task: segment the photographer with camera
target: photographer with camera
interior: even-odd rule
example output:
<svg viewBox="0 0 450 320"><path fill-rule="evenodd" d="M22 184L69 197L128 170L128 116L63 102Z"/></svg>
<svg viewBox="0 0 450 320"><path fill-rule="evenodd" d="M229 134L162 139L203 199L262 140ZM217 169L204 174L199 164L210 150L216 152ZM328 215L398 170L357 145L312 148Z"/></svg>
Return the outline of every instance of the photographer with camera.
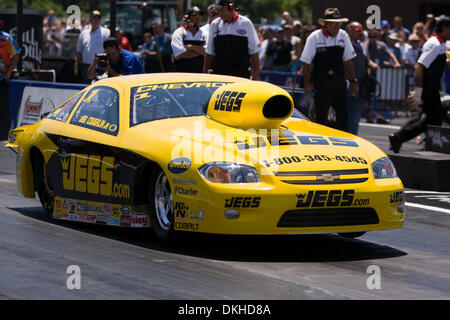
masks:
<svg viewBox="0 0 450 320"><path fill-rule="evenodd" d="M90 65L87 73L88 79L92 80L98 76L103 76L107 71L108 77L113 77L123 75L139 74L144 73L143 67L137 56L126 50L120 49L116 40L116 39L112 37L104 41L103 46L106 54L96 54L93 63Z"/></svg>

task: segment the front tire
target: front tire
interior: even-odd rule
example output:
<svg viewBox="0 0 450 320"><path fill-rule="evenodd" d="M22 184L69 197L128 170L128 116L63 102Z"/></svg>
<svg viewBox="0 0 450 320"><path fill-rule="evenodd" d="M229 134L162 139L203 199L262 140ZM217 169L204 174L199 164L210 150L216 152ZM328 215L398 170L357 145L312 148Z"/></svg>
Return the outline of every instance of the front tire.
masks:
<svg viewBox="0 0 450 320"><path fill-rule="evenodd" d="M47 174L47 170L43 156L41 154L37 154L33 160L33 174L34 180L35 190L38 194L39 199L43 208L45 209L48 214L53 214L54 208L54 194L50 188L48 183Z"/></svg>
<svg viewBox="0 0 450 320"><path fill-rule="evenodd" d="M163 171L158 167L152 170L150 177L150 184L148 190L148 199L150 219L154 236L160 241L167 243L171 242L174 238L174 215L172 190L167 177Z"/></svg>

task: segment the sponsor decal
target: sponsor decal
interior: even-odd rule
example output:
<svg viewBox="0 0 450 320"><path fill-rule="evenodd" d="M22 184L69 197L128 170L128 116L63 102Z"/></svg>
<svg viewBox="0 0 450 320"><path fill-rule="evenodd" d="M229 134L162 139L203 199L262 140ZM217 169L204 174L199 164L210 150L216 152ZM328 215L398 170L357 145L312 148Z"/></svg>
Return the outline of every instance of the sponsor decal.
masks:
<svg viewBox="0 0 450 320"><path fill-rule="evenodd" d="M68 199L64 199L59 197L55 197L55 211L53 215L54 218L65 220L69 220L81 222L106 224L108 225L128 227L146 227L150 226L148 215L148 207L144 205L138 206L125 206L114 204L85 201ZM77 213L70 212L70 205L74 205Z"/></svg>
<svg viewBox="0 0 450 320"><path fill-rule="evenodd" d="M174 184L191 185L195 185L196 183L195 181L191 180L176 178L175 178L172 180Z"/></svg>
<svg viewBox="0 0 450 320"><path fill-rule="evenodd" d="M68 211L71 213L75 213L76 211L76 201L74 200L68 200L67 203L68 207Z"/></svg>
<svg viewBox="0 0 450 320"><path fill-rule="evenodd" d="M101 216L97 216L96 219L96 223L103 224L107 224L109 217L107 216L99 215Z"/></svg>
<svg viewBox="0 0 450 320"><path fill-rule="evenodd" d="M124 215L120 217L120 226L127 227L131 227L131 216L127 215L129 216L126 216Z"/></svg>
<svg viewBox="0 0 450 320"><path fill-rule="evenodd" d="M80 222L91 223L95 223L96 221L96 216L94 215L88 215L84 214L86 215L79 215L78 217L78 221Z"/></svg>
<svg viewBox="0 0 450 320"><path fill-rule="evenodd" d="M319 190L315 191L310 191L307 193L297 194L297 201L296 208L317 207L339 207L352 206L369 205L370 201L369 199L354 199L355 191L353 190Z"/></svg>
<svg viewBox="0 0 450 320"><path fill-rule="evenodd" d="M148 216L146 215L132 215L131 218L131 227L144 227L148 226Z"/></svg>
<svg viewBox="0 0 450 320"><path fill-rule="evenodd" d="M122 214L127 215L131 214L130 213L130 208L127 206L122 206L121 209Z"/></svg>
<svg viewBox="0 0 450 320"><path fill-rule="evenodd" d="M178 157L178 158L171 160L168 165L168 170L173 173L176 174L184 173L185 172L191 167L192 163L190 159L185 157Z"/></svg>
<svg viewBox="0 0 450 320"><path fill-rule="evenodd" d="M77 213L87 213L89 210L89 206L87 202L88 201L77 201L76 205L76 209Z"/></svg>
<svg viewBox="0 0 450 320"><path fill-rule="evenodd" d="M236 33L242 36L246 35L247 33L248 32L244 29L240 29L236 30Z"/></svg>
<svg viewBox="0 0 450 320"><path fill-rule="evenodd" d="M61 215L61 219L64 220L69 220L70 214L66 213L64 213Z"/></svg>
<svg viewBox="0 0 450 320"><path fill-rule="evenodd" d="M252 137L243 141L237 140L230 143L236 143L239 150L257 148L266 147L268 142L271 146L296 145L300 144L309 145L332 145L337 146L358 147L357 143L351 139L319 136L295 136L294 132L288 130L284 130L278 134L270 134L273 132L267 132L267 143L264 136ZM306 155L297 157L301 160L313 161L315 160L324 161L336 160L349 162L344 156L336 155L337 156L317 155ZM359 161L351 160L355 162L367 163L363 158L357 158Z"/></svg>
<svg viewBox="0 0 450 320"><path fill-rule="evenodd" d="M233 112L240 112L240 108L242 103L242 101L246 94L245 92L225 91L220 95L218 93L216 96L215 106L214 104L214 110Z"/></svg>
<svg viewBox="0 0 450 320"><path fill-rule="evenodd" d="M299 163L303 161L310 161L308 162L317 161L323 161L327 162L330 161L351 162L361 164L367 164L367 160L362 157L354 157L343 155L330 156L326 155L305 155L301 156L294 156L278 158L274 158L270 160L263 160L259 162L269 168L272 165L283 165L295 163Z"/></svg>
<svg viewBox="0 0 450 320"><path fill-rule="evenodd" d="M101 207L102 208L101 211L103 213L107 213L111 212L111 214L117 213L114 211L116 210L112 210L112 208L110 204L104 203L103 203Z"/></svg>
<svg viewBox="0 0 450 320"><path fill-rule="evenodd" d="M198 192L198 190L190 188L186 188L179 186L174 186L174 193L179 195L188 196L197 196Z"/></svg>
<svg viewBox="0 0 450 320"><path fill-rule="evenodd" d="M301 144L310 145L330 145L341 146L358 147L357 143L351 139L343 138L330 137L314 136L297 136L298 139Z"/></svg>
<svg viewBox="0 0 450 320"><path fill-rule="evenodd" d="M25 116L24 114L25 119L30 118L39 118L39 117L41 113L41 109L43 104L43 100L42 98L39 102L35 102L31 101L31 96L28 96L25 102L25 109L24 107Z"/></svg>
<svg viewBox="0 0 450 320"><path fill-rule="evenodd" d="M204 212L202 209L198 208L198 209L191 212L190 211L189 217L190 219L197 220L203 220Z"/></svg>
<svg viewBox="0 0 450 320"><path fill-rule="evenodd" d="M92 117L86 115L82 115L78 122L87 126L89 126L105 130L109 130L111 132L115 132L118 128L116 124L112 124L104 120L98 118Z"/></svg>
<svg viewBox="0 0 450 320"><path fill-rule="evenodd" d="M225 208L258 208L260 204L261 201L261 197L230 197L232 198L225 199Z"/></svg>
<svg viewBox="0 0 450 320"><path fill-rule="evenodd" d="M267 145L263 137L253 137L250 139L245 139L244 141L240 140L236 140L232 143L235 143L239 151L240 150L251 149L255 148L266 147Z"/></svg>
<svg viewBox="0 0 450 320"><path fill-rule="evenodd" d="M174 208L175 212L175 219L181 220L186 218L187 217L187 213L189 209L189 207L183 202L175 202Z"/></svg>
<svg viewBox="0 0 450 320"><path fill-rule="evenodd" d="M111 196L115 198L130 199L130 186L126 184L113 183L113 170L115 161L115 157L83 154L71 154L68 156L60 158L62 169L62 185L64 190L87 193L104 196Z"/></svg>
<svg viewBox="0 0 450 320"><path fill-rule="evenodd" d="M120 226L121 221L120 218L109 217L107 221L108 226L109 225L116 226Z"/></svg>
<svg viewBox="0 0 450 320"><path fill-rule="evenodd" d="M198 231L199 224L197 223L178 222L177 222L175 222L175 228L178 229L183 230L187 230Z"/></svg>
<svg viewBox="0 0 450 320"><path fill-rule="evenodd" d="M403 190L401 191L397 191L391 194L390 197L390 203L404 202L404 192Z"/></svg>
<svg viewBox="0 0 450 320"><path fill-rule="evenodd" d="M135 101L142 99L151 97L150 92L160 89L165 90L175 90L184 89L205 87L208 88L218 88L229 83L225 82L189 82L183 83L179 83L166 83L150 85L145 85L133 88L132 87L132 92L136 92L134 96Z"/></svg>

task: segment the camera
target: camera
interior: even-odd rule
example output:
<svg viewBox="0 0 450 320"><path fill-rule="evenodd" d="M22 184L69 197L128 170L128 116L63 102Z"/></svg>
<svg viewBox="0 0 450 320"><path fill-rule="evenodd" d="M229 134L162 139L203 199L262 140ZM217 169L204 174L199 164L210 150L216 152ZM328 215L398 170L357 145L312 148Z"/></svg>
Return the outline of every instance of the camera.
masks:
<svg viewBox="0 0 450 320"><path fill-rule="evenodd" d="M99 54L95 54L95 57L99 58L98 59L98 66L101 68L106 68L108 65L108 59L106 53L101 53Z"/></svg>

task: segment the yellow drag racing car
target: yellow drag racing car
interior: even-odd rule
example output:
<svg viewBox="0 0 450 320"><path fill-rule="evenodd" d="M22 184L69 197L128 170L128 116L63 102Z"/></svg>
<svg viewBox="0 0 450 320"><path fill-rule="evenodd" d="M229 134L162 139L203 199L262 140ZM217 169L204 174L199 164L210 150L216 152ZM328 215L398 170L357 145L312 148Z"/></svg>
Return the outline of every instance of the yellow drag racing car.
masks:
<svg viewBox="0 0 450 320"><path fill-rule="evenodd" d="M159 240L170 240L177 230L221 234L278 235L313 233L338 233L352 238L369 231L399 228L403 226L404 212L403 186L391 161L378 147L359 137L311 122L295 110L292 98L285 90L268 83L220 75L170 73L126 76L100 80L81 91L37 123L10 131L7 146L17 148L17 185L23 196L33 198L37 192L43 207L57 219L61 219L126 227L151 227Z"/></svg>

